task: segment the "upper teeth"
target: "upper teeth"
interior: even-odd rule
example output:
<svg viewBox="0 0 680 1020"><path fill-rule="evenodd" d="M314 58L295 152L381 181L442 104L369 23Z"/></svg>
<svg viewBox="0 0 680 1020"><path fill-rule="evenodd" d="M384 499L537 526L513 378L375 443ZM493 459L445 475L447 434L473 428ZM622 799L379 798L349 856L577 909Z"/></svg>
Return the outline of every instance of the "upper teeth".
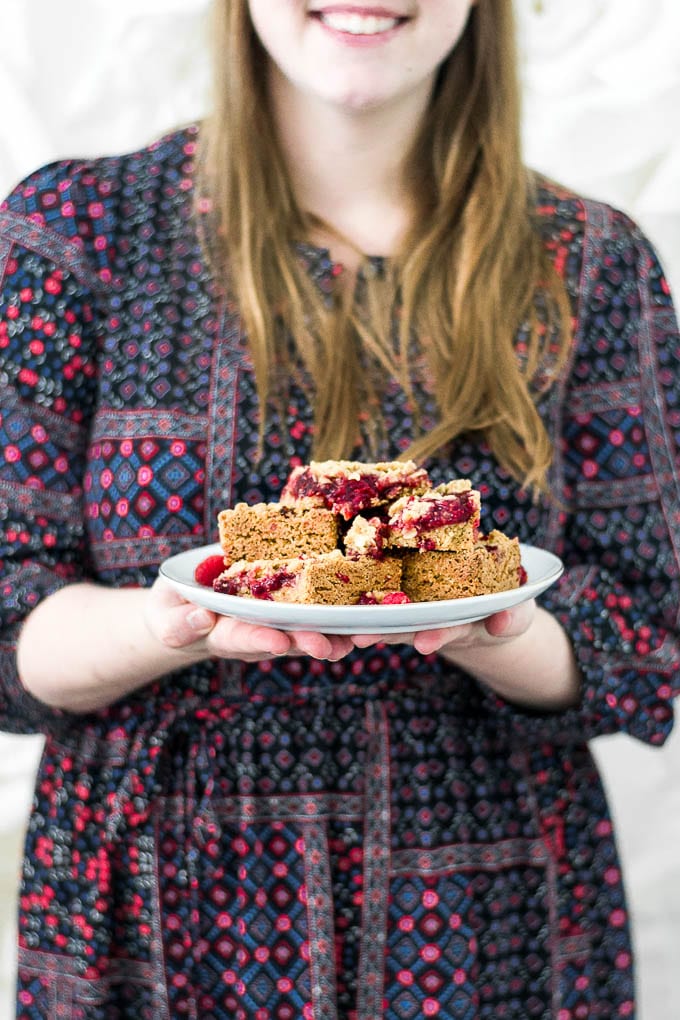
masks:
<svg viewBox="0 0 680 1020"><path fill-rule="evenodd" d="M389 30L398 24L398 18L364 15L355 13L327 12L320 15L322 22L335 30L357 35L366 34L366 35L375 34Z"/></svg>

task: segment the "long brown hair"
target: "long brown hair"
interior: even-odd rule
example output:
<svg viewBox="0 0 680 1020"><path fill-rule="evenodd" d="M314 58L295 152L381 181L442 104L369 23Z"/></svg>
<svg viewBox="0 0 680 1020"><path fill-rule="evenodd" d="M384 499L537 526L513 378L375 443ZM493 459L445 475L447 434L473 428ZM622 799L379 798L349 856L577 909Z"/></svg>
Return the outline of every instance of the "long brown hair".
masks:
<svg viewBox="0 0 680 1020"><path fill-rule="evenodd" d="M211 199L212 216L201 216L208 254L238 305L249 340L261 406L264 410L295 363L301 362L310 385L315 424L314 455L321 459L351 456L361 430L369 445L384 436L379 399L386 379L397 378L412 397L417 365L424 361L439 411L434 427L418 429L405 455L421 461L463 432L483 435L500 462L522 483L544 488L553 450L535 406L536 387L549 384L565 361L570 339L570 312L566 293L537 230L535 219L535 180L521 160L515 30L511 0L477 0L460 41L441 68L429 109L405 166L417 205L410 232L384 272L370 278L362 302L340 289L330 300L310 277L292 243L308 238L312 220L296 201L271 116L267 93L267 57L251 25L246 0L216 0L214 11L215 88L212 112L201 127L198 200Z"/></svg>

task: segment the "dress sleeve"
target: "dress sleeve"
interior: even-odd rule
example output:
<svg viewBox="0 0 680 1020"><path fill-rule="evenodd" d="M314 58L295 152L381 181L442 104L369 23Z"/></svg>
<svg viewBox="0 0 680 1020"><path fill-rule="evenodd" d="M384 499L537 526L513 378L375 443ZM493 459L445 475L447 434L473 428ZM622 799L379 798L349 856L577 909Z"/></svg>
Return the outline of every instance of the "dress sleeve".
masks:
<svg viewBox="0 0 680 1020"><path fill-rule="evenodd" d="M490 694L497 714L520 739L581 740L621 731L652 745L663 744L673 724L672 698L680 691L679 615L680 611L680 338L668 286L654 249L627 216L611 211L607 236L598 238L598 259L584 262L585 306L581 311L574 356L562 402L562 443L558 452L566 517L562 553L566 568L563 578L539 600L558 619L571 638L583 678L581 705L565 713L522 713Z"/></svg>
<svg viewBox="0 0 680 1020"><path fill-rule="evenodd" d="M17 673L16 644L23 621L33 608L50 593L88 576L88 556L82 498L86 447L96 383L94 304L90 275L83 258L82 244L63 233L64 216L53 229L46 215L57 201L69 216L73 202L69 179L48 170L20 185L0 208L0 586L0 729L12 732L46 732L59 724L63 714L44 705L25 690Z"/></svg>

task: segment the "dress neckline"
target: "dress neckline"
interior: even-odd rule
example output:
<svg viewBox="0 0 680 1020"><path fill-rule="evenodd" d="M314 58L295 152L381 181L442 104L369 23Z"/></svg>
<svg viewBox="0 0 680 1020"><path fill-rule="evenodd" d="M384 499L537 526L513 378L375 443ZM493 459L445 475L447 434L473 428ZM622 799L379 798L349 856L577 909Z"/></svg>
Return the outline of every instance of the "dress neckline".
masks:
<svg viewBox="0 0 680 1020"><path fill-rule="evenodd" d="M346 268L343 262L334 261L327 246L318 245L308 241L296 241L293 248L306 262L314 275L328 273L333 276L339 276ZM373 255L364 255L358 271L359 276L366 275L366 269L368 268L370 275L382 275L389 260L389 256Z"/></svg>

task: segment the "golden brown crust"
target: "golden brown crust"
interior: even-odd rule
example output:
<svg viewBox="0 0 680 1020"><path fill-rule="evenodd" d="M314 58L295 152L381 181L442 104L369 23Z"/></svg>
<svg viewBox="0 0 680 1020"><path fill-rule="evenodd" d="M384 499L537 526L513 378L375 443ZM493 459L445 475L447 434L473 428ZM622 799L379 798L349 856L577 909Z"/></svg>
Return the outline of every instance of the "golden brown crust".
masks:
<svg viewBox="0 0 680 1020"><path fill-rule="evenodd" d="M426 472L411 461L363 463L355 461L314 461L291 470L280 503L248 505L242 502L218 515L220 542L228 567L215 582L215 590L243 596L309 604L344 605L355 603L367 593L404 593L414 602L459 598L513 589L522 582L519 543L496 530L486 536L479 534L480 494L467 479L453 479L433 488Z"/></svg>
<svg viewBox="0 0 680 1020"><path fill-rule="evenodd" d="M240 502L234 508L222 510L218 516L219 540L228 563L244 560L283 559L299 555L329 552L338 546L338 530L337 517L328 510L321 508L304 509L286 507L276 503L248 505Z"/></svg>
<svg viewBox="0 0 680 1020"><path fill-rule="evenodd" d="M402 589L415 602L460 598L494 593L514 589L520 586L520 552L518 539L508 538L495 530L489 535L478 539L471 554L464 555L442 550L404 553L403 560Z"/></svg>

